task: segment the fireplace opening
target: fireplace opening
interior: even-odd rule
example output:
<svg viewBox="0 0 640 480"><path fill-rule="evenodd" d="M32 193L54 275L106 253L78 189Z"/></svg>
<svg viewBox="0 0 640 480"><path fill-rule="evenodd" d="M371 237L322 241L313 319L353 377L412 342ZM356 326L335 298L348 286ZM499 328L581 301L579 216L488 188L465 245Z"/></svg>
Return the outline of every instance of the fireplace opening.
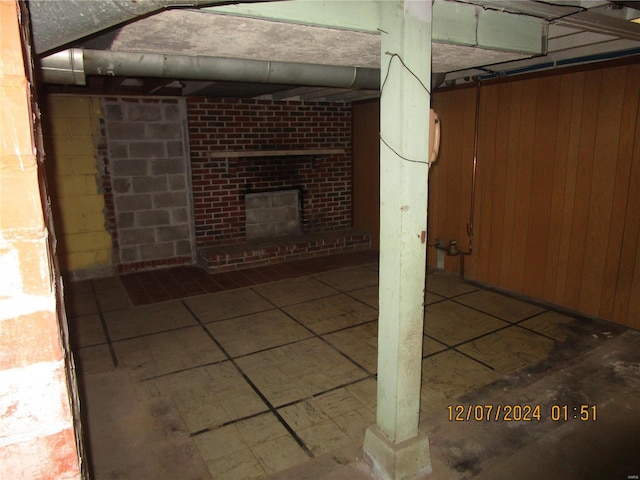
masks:
<svg viewBox="0 0 640 480"><path fill-rule="evenodd" d="M245 198L245 218L246 236L248 240L277 237L287 235L301 233L300 189L289 189L255 193L246 193Z"/></svg>

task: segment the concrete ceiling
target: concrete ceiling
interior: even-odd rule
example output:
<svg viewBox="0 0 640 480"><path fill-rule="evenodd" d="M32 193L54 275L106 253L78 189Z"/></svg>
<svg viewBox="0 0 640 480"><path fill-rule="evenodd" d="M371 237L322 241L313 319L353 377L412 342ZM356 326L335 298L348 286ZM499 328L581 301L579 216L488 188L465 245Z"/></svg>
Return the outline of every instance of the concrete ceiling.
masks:
<svg viewBox="0 0 640 480"><path fill-rule="evenodd" d="M477 0L473 2L437 0L434 6L434 42L432 46L432 71L441 73L448 84L464 82L476 76L491 77L538 69L559 67L621 56L640 55L640 24L632 23L631 18L640 17L640 1L637 10L621 4L597 0L557 0L549 3L531 0ZM320 24L306 24L302 14L300 18L274 19L259 9L267 4L251 4L249 8L219 7L167 9L97 33L88 38L79 38L68 46L116 52L231 58L337 66L380 68L380 33L365 28L354 30L343 27L335 28ZM140 93L254 97L261 98L351 101L378 96L377 90L317 87L310 85L207 81L176 78L155 79L123 76L116 78L89 78L85 89L101 89L106 93L129 90ZM533 31L543 25L543 36L548 31L548 53L536 55L521 51L508 51L509 43L517 44L516 32L509 31L506 40L499 38L501 26L509 19L537 21ZM490 15L486 44L480 44L479 38L466 39L469 28L465 21L475 22L483 14ZM357 9L357 2L312 0L305 5L320 4L338 9L344 4ZM36 45L40 29L45 30L43 14L37 12L32 27ZM273 6L284 7L291 2L273 2ZM475 23L476 35L483 26ZM502 47L494 41L504 42Z"/></svg>

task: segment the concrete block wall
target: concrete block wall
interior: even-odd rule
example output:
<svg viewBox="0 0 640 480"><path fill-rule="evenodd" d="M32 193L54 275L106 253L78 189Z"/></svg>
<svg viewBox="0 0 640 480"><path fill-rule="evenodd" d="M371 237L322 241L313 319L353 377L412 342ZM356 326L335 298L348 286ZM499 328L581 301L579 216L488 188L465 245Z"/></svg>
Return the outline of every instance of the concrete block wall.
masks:
<svg viewBox="0 0 640 480"><path fill-rule="evenodd" d="M244 99L211 99L194 97L187 100L189 127L189 141L192 169L196 243L201 247L246 241L244 194L249 193L299 188L301 194L302 231L306 233L346 229L351 228L351 110L348 104L333 103ZM262 150L329 149L344 149L340 154L281 157L235 158L212 158L210 153L228 150Z"/></svg>
<svg viewBox="0 0 640 480"><path fill-rule="evenodd" d="M245 198L246 226L247 240L274 237L289 234L300 234L299 190L284 190L282 191L247 194Z"/></svg>
<svg viewBox="0 0 640 480"><path fill-rule="evenodd" d="M107 142L107 160L104 165L109 174L111 199L108 206L114 210L106 214L115 218L114 235L116 239L119 273L160 266L190 263L195 262L190 167L187 157L186 110L184 99L161 98L128 98L103 98L103 108Z"/></svg>
<svg viewBox="0 0 640 480"><path fill-rule="evenodd" d="M19 27L18 18L28 18L24 2L0 0L0 129L3 135L0 144L0 386L0 477L8 479L47 479L68 480L81 478L80 455L76 440L71 401L74 382L66 362L68 345L60 322L65 310L57 311L56 304L60 305L59 276L54 262L55 248L45 185L43 180L41 147L38 142L40 130L35 122L39 115L32 97L33 74L24 67L33 64L28 56L23 60L23 51L28 52L28 32Z"/></svg>
<svg viewBox="0 0 640 480"><path fill-rule="evenodd" d="M44 130L47 153L47 171L56 221L57 237L59 241L59 258L62 271L67 273L67 278L83 278L110 275L113 269L112 256L112 239L105 225L105 201L101 189L97 158L99 147L101 143L100 120L102 115L100 99L93 97L50 95L47 99L43 117L45 124Z"/></svg>

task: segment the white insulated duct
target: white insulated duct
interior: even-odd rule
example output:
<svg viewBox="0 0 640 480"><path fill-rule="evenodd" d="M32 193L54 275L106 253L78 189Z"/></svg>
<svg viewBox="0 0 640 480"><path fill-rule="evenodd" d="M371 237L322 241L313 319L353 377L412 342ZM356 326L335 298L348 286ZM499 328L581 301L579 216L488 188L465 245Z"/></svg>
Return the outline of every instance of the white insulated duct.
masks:
<svg viewBox="0 0 640 480"><path fill-rule="evenodd" d="M215 57L172 55L80 49L70 49L40 59L43 82L83 85L85 74L115 76L167 78L182 80L228 81L235 82L287 84L343 88L379 89L380 84L380 70L369 68L296 63Z"/></svg>

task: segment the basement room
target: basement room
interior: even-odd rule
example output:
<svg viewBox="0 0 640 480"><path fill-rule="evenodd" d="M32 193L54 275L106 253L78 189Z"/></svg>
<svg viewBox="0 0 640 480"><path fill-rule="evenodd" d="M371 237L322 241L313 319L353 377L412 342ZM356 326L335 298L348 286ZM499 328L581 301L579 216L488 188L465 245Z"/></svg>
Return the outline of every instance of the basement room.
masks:
<svg viewBox="0 0 640 480"><path fill-rule="evenodd" d="M0 285L0 457L6 479L303 480L640 479L640 199L640 2L611 0L29 0L0 1Z"/></svg>

